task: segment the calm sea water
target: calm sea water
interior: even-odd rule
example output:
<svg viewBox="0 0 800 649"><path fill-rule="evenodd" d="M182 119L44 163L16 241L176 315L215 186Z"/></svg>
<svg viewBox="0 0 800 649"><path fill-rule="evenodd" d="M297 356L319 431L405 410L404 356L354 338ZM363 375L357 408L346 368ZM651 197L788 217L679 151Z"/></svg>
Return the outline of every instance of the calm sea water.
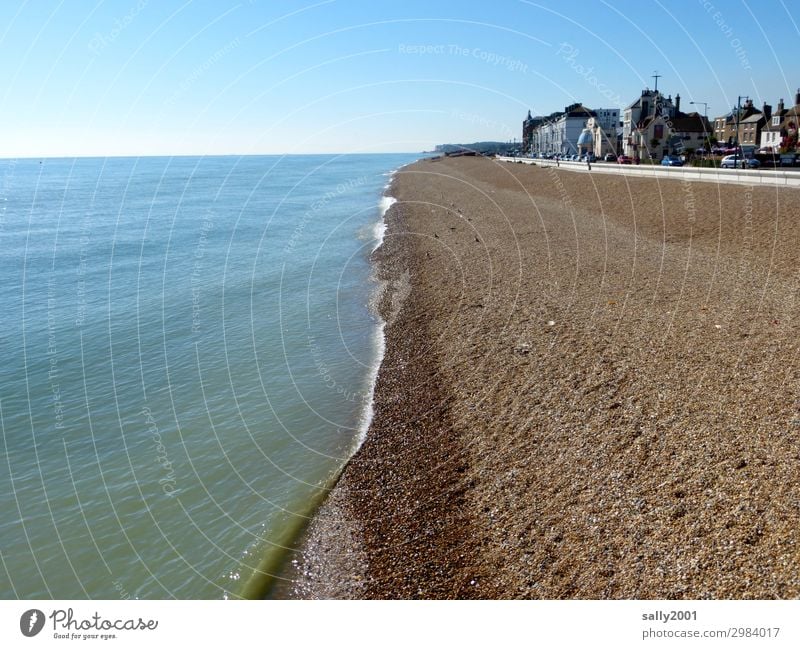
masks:
<svg viewBox="0 0 800 649"><path fill-rule="evenodd" d="M4 598L213 598L243 595L260 567L270 572L320 492L356 447L364 425L380 344L379 323L368 306L375 288L368 257L380 239L381 199L390 172L417 156L383 155L349 156L230 157L0 161L0 427L0 595Z"/></svg>

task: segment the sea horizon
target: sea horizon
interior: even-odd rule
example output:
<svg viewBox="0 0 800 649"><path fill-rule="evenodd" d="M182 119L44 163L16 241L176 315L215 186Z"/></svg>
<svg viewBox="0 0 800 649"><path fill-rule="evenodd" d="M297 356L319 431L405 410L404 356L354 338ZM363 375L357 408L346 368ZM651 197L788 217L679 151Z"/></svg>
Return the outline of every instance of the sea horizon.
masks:
<svg viewBox="0 0 800 649"><path fill-rule="evenodd" d="M202 153L160 154L140 154L80 155L0 155L0 161L23 160L60 160L83 159L111 159L190 158L206 158L217 157L224 158L235 157L239 158L258 157L327 156L341 157L347 156L398 155L423 155L435 153L431 151L386 151L380 152L362 151L360 152L310 152L288 153Z"/></svg>

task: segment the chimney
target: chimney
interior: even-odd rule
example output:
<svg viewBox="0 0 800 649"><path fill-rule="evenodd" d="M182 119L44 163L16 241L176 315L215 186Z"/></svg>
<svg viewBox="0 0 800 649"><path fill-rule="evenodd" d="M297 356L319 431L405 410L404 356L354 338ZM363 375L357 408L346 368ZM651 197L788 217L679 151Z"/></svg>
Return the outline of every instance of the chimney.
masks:
<svg viewBox="0 0 800 649"><path fill-rule="evenodd" d="M795 105L796 105L800 104L800 88L798 88L798 90L795 96Z"/></svg>
<svg viewBox="0 0 800 649"><path fill-rule="evenodd" d="M778 102L776 110L779 114L780 113L784 110L784 100L782 97Z"/></svg>
<svg viewBox="0 0 800 649"><path fill-rule="evenodd" d="M762 108L762 112L764 117L768 122L771 118L772 114L772 109L771 105L770 105L765 102Z"/></svg>
<svg viewBox="0 0 800 649"><path fill-rule="evenodd" d="M675 111L676 113L680 112L680 95L676 93L675 102Z"/></svg>

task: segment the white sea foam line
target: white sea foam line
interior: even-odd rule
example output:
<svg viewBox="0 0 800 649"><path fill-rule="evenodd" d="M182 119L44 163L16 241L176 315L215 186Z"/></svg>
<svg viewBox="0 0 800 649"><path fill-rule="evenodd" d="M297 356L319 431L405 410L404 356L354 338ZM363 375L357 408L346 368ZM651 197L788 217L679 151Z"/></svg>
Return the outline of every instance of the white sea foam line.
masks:
<svg viewBox="0 0 800 649"><path fill-rule="evenodd" d="M370 371L369 382L369 391L361 421L361 425L359 429L358 448L365 440L374 415L374 396L379 370L384 358L386 346L385 337L385 329L386 323L378 313L379 325L376 329L374 341L375 349L374 362ZM398 200L391 196L383 195L379 203L380 213L380 220L375 224L374 237L376 241L373 252L379 248L383 243L387 227L385 220L385 215L393 204ZM392 178L398 170L394 170L389 174ZM385 290L385 286L381 285L380 291ZM391 181L384 189L391 185Z"/></svg>
<svg viewBox="0 0 800 649"><path fill-rule="evenodd" d="M386 230L385 214L388 210L397 200L393 197L384 195L381 199L380 204L380 220L374 225L374 236L376 243L372 251L376 250L382 245Z"/></svg>
<svg viewBox="0 0 800 649"><path fill-rule="evenodd" d="M376 330L375 339L376 354L375 355L375 361L370 371L369 382L369 391L359 430L358 443L359 448L366 439L368 431L374 416L374 396L379 370L385 354L386 345L385 340L385 327L386 323L381 319L379 326Z"/></svg>

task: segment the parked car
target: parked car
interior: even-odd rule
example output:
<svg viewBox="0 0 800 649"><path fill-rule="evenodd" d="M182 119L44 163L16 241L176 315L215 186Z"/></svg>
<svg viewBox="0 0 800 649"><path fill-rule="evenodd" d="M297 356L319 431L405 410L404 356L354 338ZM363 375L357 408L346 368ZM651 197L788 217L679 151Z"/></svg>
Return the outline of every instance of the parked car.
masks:
<svg viewBox="0 0 800 649"><path fill-rule="evenodd" d="M629 156L625 155L620 155L617 159L617 163L620 164L632 164L633 160Z"/></svg>
<svg viewBox="0 0 800 649"><path fill-rule="evenodd" d="M588 153L580 156L580 161L582 162L586 162L588 161L589 163L596 162L597 158L596 157L593 153Z"/></svg>
<svg viewBox="0 0 800 649"><path fill-rule="evenodd" d="M740 154L739 156L733 155L728 155L723 158L720 163L720 168L747 168L754 169L760 167L760 162L754 158L743 158Z"/></svg>
<svg viewBox="0 0 800 649"><path fill-rule="evenodd" d="M661 163L662 166L677 166L679 167L684 165L683 161L678 156L674 155L669 155L662 158Z"/></svg>
<svg viewBox="0 0 800 649"><path fill-rule="evenodd" d="M604 156L604 160L607 162L614 162L617 160L617 156L612 153L608 153Z"/></svg>
<svg viewBox="0 0 800 649"><path fill-rule="evenodd" d="M788 167L795 166L796 162L795 154L782 154L780 157L780 166L784 167L784 166Z"/></svg>

